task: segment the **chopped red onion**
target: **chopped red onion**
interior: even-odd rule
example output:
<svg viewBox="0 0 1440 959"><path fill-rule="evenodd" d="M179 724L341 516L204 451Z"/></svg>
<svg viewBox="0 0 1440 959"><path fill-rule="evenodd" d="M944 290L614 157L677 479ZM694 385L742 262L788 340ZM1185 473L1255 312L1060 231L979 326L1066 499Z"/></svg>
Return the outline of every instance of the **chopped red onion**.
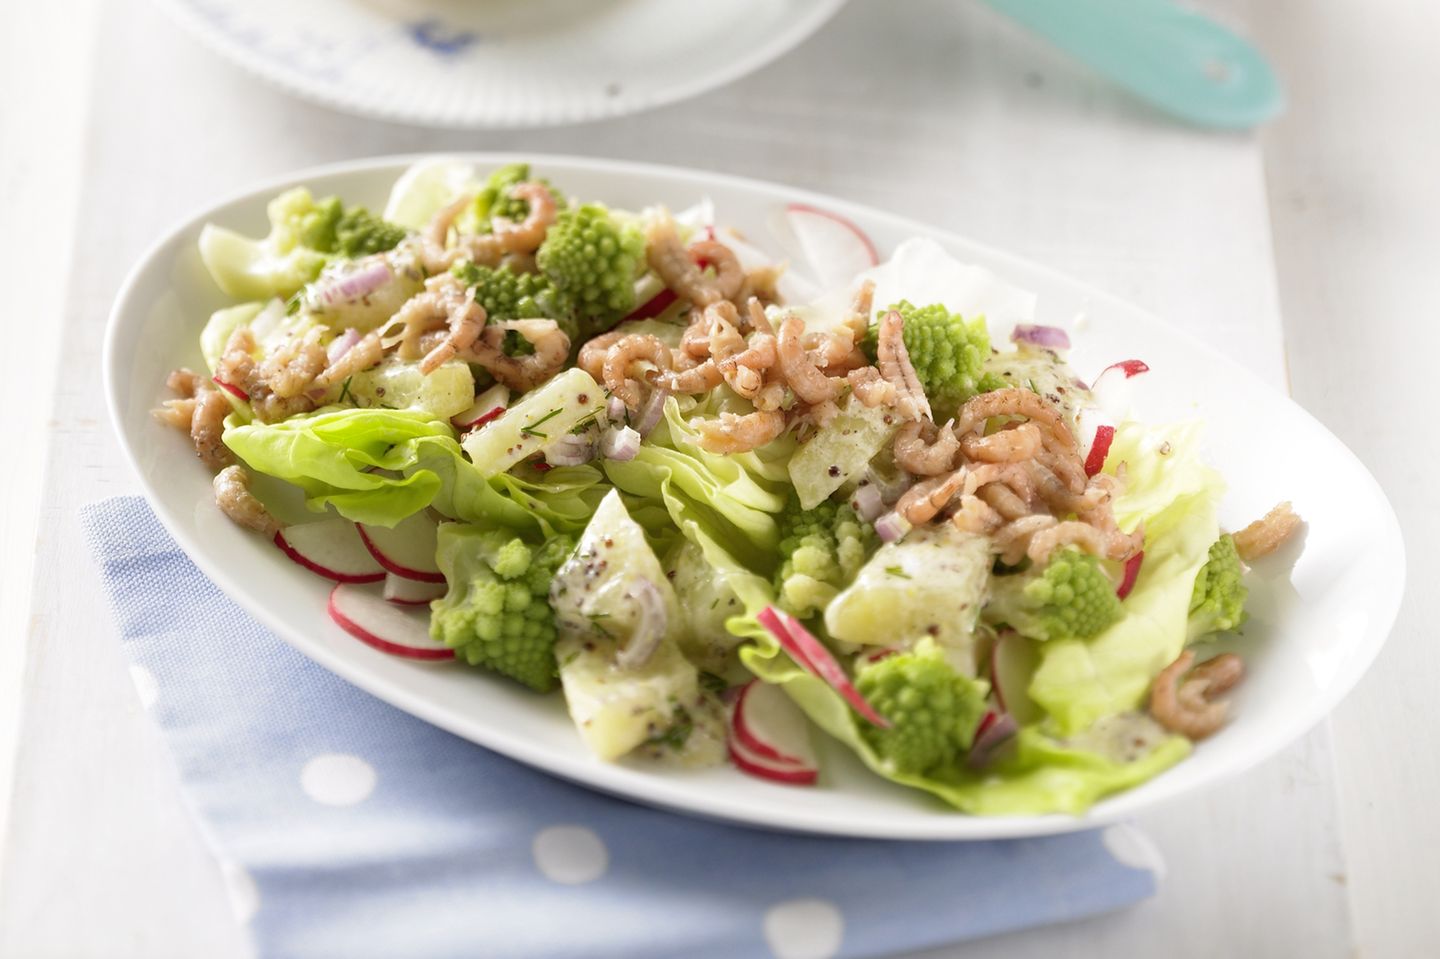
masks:
<svg viewBox="0 0 1440 959"><path fill-rule="evenodd" d="M627 419L627 408L624 402L620 397L612 395L607 402L606 411L607 417L613 422L619 424L624 424Z"/></svg>
<svg viewBox="0 0 1440 959"><path fill-rule="evenodd" d="M1032 324L1018 324L1011 333L1011 340L1018 343L1022 342L1049 349L1060 349L1067 350L1072 347L1067 333L1062 329L1052 326Z"/></svg>
<svg viewBox="0 0 1440 959"><path fill-rule="evenodd" d="M596 454L596 439L592 430L577 434L567 434L556 439L545 448L544 455L545 460L551 467L576 466L587 463L594 459Z"/></svg>
<svg viewBox="0 0 1440 959"><path fill-rule="evenodd" d="M654 583L647 579L641 578L630 587L625 595L636 604L638 615L634 629L629 638L618 650L615 661L617 666L623 669L637 668L645 664L656 650L668 627L668 615L663 598Z"/></svg>
<svg viewBox="0 0 1440 959"><path fill-rule="evenodd" d="M355 302L369 295L394 279L394 274L389 264L382 258L377 258L372 262L348 272L322 278L311 290L309 296L313 305L321 309L332 308Z"/></svg>
<svg viewBox="0 0 1440 959"><path fill-rule="evenodd" d="M642 437L638 431L630 427L610 427L601 434L599 448L601 455L607 459L623 462L633 460L640 450Z"/></svg>
<svg viewBox="0 0 1440 959"><path fill-rule="evenodd" d="M658 424L663 413L664 405L671 392L667 390L658 387L653 389L638 414L634 427L641 437L647 436Z"/></svg>
<svg viewBox="0 0 1440 959"><path fill-rule="evenodd" d="M330 365L334 364L360 342L362 337L358 330L352 328L348 328L331 341L327 348L327 360Z"/></svg>
<svg viewBox="0 0 1440 959"><path fill-rule="evenodd" d="M887 474L876 469L872 466L867 471L865 478L869 484L878 490L882 499L887 505L895 502L914 484L914 478L908 473L902 470L895 474Z"/></svg>
<svg viewBox="0 0 1440 959"><path fill-rule="evenodd" d="M885 514L875 521L875 532L882 542L891 543L900 540L912 528L912 524L897 512L892 511Z"/></svg>
<svg viewBox="0 0 1440 959"><path fill-rule="evenodd" d="M997 714L989 713L978 731L967 757L967 765L973 768L981 768L988 764L994 757L998 750L1013 738L1020 728L1014 717L1007 713Z"/></svg>
<svg viewBox="0 0 1440 959"><path fill-rule="evenodd" d="M874 484L866 482L857 488L851 500L852 507L860 518L871 523L875 522L886 510L886 504L879 489Z"/></svg>

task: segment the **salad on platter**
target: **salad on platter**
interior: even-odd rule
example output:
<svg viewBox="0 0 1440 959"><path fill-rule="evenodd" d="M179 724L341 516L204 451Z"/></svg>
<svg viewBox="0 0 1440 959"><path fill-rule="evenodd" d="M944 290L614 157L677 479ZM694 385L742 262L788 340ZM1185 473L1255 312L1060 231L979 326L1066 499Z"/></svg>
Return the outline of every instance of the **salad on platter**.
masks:
<svg viewBox="0 0 1440 959"><path fill-rule="evenodd" d="M775 241L789 261L729 227L707 201L674 214L660 205L630 212L572 196L519 163L485 173L453 160L430 160L404 173L380 214L298 186L270 201L268 234L256 239L211 223L198 238L203 265L233 304L216 311L198 333L205 369L174 369L156 419L181 431L213 478L217 508L330 581L329 616L355 639L406 660L461 664L564 700L580 737L598 759L683 768L724 764L767 781L801 788L825 782L816 737L838 739L879 777L927 792L972 815L1073 813L1164 772L1227 722L1227 693L1245 673L1241 654L1206 649L1246 622L1246 565L1275 550L1303 525L1285 502L1238 532L1220 529L1221 477L1201 458L1201 423L1143 423L1130 414L1126 387L1148 367L1124 358L1084 380L1068 363L1069 332L1033 322L1035 298L923 238L903 242L882 262L867 238L844 218L803 205L777 211ZM312 519L282 524L273 488L302 497Z"/></svg>

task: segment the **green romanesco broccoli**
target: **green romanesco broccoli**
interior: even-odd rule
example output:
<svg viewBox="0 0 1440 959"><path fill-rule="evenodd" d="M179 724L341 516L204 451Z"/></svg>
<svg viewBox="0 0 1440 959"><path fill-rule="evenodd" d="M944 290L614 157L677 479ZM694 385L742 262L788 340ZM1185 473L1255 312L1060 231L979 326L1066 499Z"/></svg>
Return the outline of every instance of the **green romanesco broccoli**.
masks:
<svg viewBox="0 0 1440 959"><path fill-rule="evenodd" d="M338 197L332 196L314 201L312 209L302 211L297 209L296 231L300 245L327 254L338 254L347 258L355 258L393 249L406 237L407 232L404 228L386 221L360 206L346 207Z"/></svg>
<svg viewBox="0 0 1440 959"><path fill-rule="evenodd" d="M565 301L547 278L539 274L513 272L507 265L496 268L477 265L469 261L461 261L452 268L452 273L476 291L476 302L484 308L489 321L537 318L553 319L575 344L578 330L573 315ZM533 348L517 334L510 332L506 338L505 351L512 354L533 352Z"/></svg>
<svg viewBox="0 0 1440 959"><path fill-rule="evenodd" d="M983 317L967 322L940 304L918 307L904 300L881 312L898 311L904 319L903 340L911 362L931 404L935 420L939 422L953 415L962 403L980 391L984 365L990 351L989 334ZM877 352L879 323L871 324L864 341L864 348L873 361Z"/></svg>
<svg viewBox="0 0 1440 959"><path fill-rule="evenodd" d="M894 774L933 775L957 767L973 741L978 724L986 711L986 685L956 672L934 640L924 639L911 649L885 657L860 670L854 682L859 692L890 724L889 729L861 723L861 734Z"/></svg>
<svg viewBox="0 0 1440 959"><path fill-rule="evenodd" d="M634 281L644 266L644 237L635 225L618 221L603 205L588 204L560 212L537 253L538 267L572 307L582 340L608 329L635 307Z"/></svg>
<svg viewBox="0 0 1440 959"><path fill-rule="evenodd" d="M1243 582L1244 568L1231 536L1227 534L1221 536L1210 548L1207 561L1197 576L1191 598L1187 628L1187 641L1194 641L1213 633L1237 629L1245 622L1247 615L1244 607L1249 593Z"/></svg>
<svg viewBox="0 0 1440 959"><path fill-rule="evenodd" d="M1040 641L1085 640L1097 635L1121 618L1122 607L1113 583L1097 558L1069 547L1055 553L1043 569L995 578L991 600L985 609L985 616L989 621L1010 626L1022 635Z"/></svg>
<svg viewBox="0 0 1440 959"><path fill-rule="evenodd" d="M554 646L558 629L547 597L555 571L573 550L574 541L561 535L533 546L507 531L491 530L460 524L445 524L440 528L437 560L449 586L446 595L432 604L431 636L456 651L458 659L499 672L539 692L549 691L558 684Z"/></svg>
<svg viewBox="0 0 1440 959"><path fill-rule="evenodd" d="M515 221L523 220L528 213L528 202L510 195L510 189L531 179L529 163L516 163L500 167L490 174L484 187L477 193L474 208L476 218L482 232L489 232L491 218L499 217ZM549 189L558 207L563 209L565 202L563 195L547 181L542 179L542 183Z"/></svg>
<svg viewBox="0 0 1440 959"><path fill-rule="evenodd" d="M801 618L806 618L822 610L855 576L878 544L873 526L859 518L849 504L825 500L812 510L802 510L796 497L792 496L778 520L780 531L779 554L781 561L775 579L775 588L781 607Z"/></svg>

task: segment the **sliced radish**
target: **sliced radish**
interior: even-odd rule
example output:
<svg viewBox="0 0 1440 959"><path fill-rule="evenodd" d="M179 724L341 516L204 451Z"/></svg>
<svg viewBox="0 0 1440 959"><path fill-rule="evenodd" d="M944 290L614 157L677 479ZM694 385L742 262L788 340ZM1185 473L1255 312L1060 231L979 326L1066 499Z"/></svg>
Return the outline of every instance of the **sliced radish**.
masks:
<svg viewBox="0 0 1440 959"><path fill-rule="evenodd" d="M1009 713L998 714L989 712L977 730L965 762L972 768L983 768L995 757L998 751L1008 743L1019 732L1019 722Z"/></svg>
<svg viewBox="0 0 1440 959"><path fill-rule="evenodd" d="M220 379L219 377L212 377L212 381L221 389L242 401L249 402L249 396L247 392L235 385Z"/></svg>
<svg viewBox="0 0 1440 959"><path fill-rule="evenodd" d="M803 204L793 203L785 208L784 224L791 238L797 253L821 287L828 289L846 284L862 271L879 263L878 253L868 236L851 221L840 215Z"/></svg>
<svg viewBox="0 0 1440 959"><path fill-rule="evenodd" d="M332 588L327 609L333 621L352 636L384 652L407 658L428 661L450 660L454 658L454 651L429 636L429 615L417 610L404 610L387 601L378 592L352 584L342 583Z"/></svg>
<svg viewBox="0 0 1440 959"><path fill-rule="evenodd" d="M658 316L665 312L677 299L677 295L671 290L667 288L663 288L624 318L626 320L650 319Z"/></svg>
<svg viewBox="0 0 1440 959"><path fill-rule="evenodd" d="M1094 476L1102 470L1115 435L1115 426L1107 424L1103 424L1097 427L1086 457L1084 467L1087 476Z"/></svg>
<svg viewBox="0 0 1440 959"><path fill-rule="evenodd" d="M464 430L473 429L499 416L507 408L510 398L510 389L502 384L496 384L480 394L469 409L452 417L450 422L459 429Z"/></svg>
<svg viewBox="0 0 1440 959"><path fill-rule="evenodd" d="M1121 600L1125 599L1132 590L1138 578L1144 556L1143 549L1129 558L1124 564L1122 580L1117 589L1116 594Z"/></svg>
<svg viewBox="0 0 1440 959"><path fill-rule="evenodd" d="M1150 369L1143 361L1131 359L1118 362L1106 367L1096 378L1091 392L1097 405L1116 422L1128 418L1134 388L1131 380Z"/></svg>
<svg viewBox="0 0 1440 959"><path fill-rule="evenodd" d="M444 583L444 578L436 562L438 524L423 511L406 518L392 528L355 524L365 546L384 569L399 576L428 583Z"/></svg>
<svg viewBox="0 0 1440 959"><path fill-rule="evenodd" d="M285 527L275 534L274 542L292 561L322 576L340 583L366 583L377 582L385 578L385 571L370 554L352 522L339 517Z"/></svg>
<svg viewBox="0 0 1440 959"><path fill-rule="evenodd" d="M393 573L386 573L383 593L383 598L392 603L403 606L424 606L444 595L447 589L443 583L426 582L399 576Z"/></svg>
<svg viewBox="0 0 1440 959"><path fill-rule="evenodd" d="M1013 631L1006 631L998 637L992 652L990 666L992 686L1001 709L1023 724L1038 718L1039 710L1029 696L1028 685L1039 662L1039 656L1032 642Z"/></svg>
<svg viewBox="0 0 1440 959"><path fill-rule="evenodd" d="M818 777L818 769L766 759L750 750L741 741L732 738L728 744L729 755L734 765L742 771L758 778L788 785L810 786L816 784Z"/></svg>
<svg viewBox="0 0 1440 959"><path fill-rule="evenodd" d="M858 713L873 724L886 729L890 723L877 713L858 691L845 673L843 668L826 647L795 618L768 605L757 616L757 620L775 637L782 647L804 668L824 681L842 695Z"/></svg>
<svg viewBox="0 0 1440 959"><path fill-rule="evenodd" d="M780 686L753 680L742 688L736 700L732 720L734 737L749 751L763 758L775 762L814 768L818 765L809 736L808 722L803 712Z"/></svg>

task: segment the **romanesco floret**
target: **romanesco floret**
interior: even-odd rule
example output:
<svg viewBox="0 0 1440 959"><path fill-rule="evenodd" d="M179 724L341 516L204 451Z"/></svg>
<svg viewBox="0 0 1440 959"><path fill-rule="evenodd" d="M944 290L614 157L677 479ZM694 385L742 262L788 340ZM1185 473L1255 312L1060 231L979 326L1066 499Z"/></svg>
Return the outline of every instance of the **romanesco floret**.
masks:
<svg viewBox="0 0 1440 959"><path fill-rule="evenodd" d="M515 221L523 220L528 213L528 202L510 195L510 188L530 180L530 166L526 163L517 163L500 167L490 174L485 185L477 194L474 207L476 217L482 231L487 232L491 229L490 221L492 217L499 217ZM546 180L540 180L554 197L557 207L564 209L564 196Z"/></svg>
<svg viewBox="0 0 1440 959"><path fill-rule="evenodd" d="M476 288L476 302L484 308L489 320L503 320L537 318L554 319L573 339L574 327L573 319L553 285L546 277L535 273L513 272L507 265L496 268L477 265L469 261L463 261L452 267L452 273L468 286Z"/></svg>
<svg viewBox="0 0 1440 959"><path fill-rule="evenodd" d="M989 334L984 319L980 318L967 322L940 304L917 307L903 300L881 313L898 310L904 319L903 340L911 362L930 402L937 422L954 414L962 403L979 392L984 363L990 352ZM864 341L864 348L873 360L876 355L879 324L871 325Z"/></svg>
<svg viewBox="0 0 1440 959"><path fill-rule="evenodd" d="M1210 548L1207 561L1197 576L1191 598L1187 628L1188 641L1194 641L1212 633L1237 629L1246 621L1245 605L1249 592L1243 581L1244 568L1231 536L1227 534L1221 536Z"/></svg>
<svg viewBox="0 0 1440 959"><path fill-rule="evenodd" d="M1120 618L1122 608L1113 583L1097 558L1068 547L1055 553L1044 569L995 578L991 600L984 612L989 621L1010 626L1022 635L1041 641L1084 640L1097 635Z"/></svg>
<svg viewBox="0 0 1440 959"><path fill-rule="evenodd" d="M891 724L888 729L861 722L861 734L894 774L923 775L957 767L972 743L977 727L986 710L984 685L955 671L934 641L926 638L910 650L886 656L861 670L854 681L859 693Z"/></svg>
<svg viewBox="0 0 1440 959"><path fill-rule="evenodd" d="M393 249L404 239L408 232L404 228L386 221L360 206L345 207L339 197L331 196L314 201L312 208L302 212L297 208L296 234L300 245L327 254L339 254L349 259Z"/></svg>
<svg viewBox="0 0 1440 959"><path fill-rule="evenodd" d="M537 254L537 265L571 306L578 322L580 337L587 338L612 326L635 307L634 282L644 263L644 238L636 225L618 222L603 205L588 204L561 212Z"/></svg>
<svg viewBox="0 0 1440 959"><path fill-rule="evenodd" d="M878 544L873 526L859 518L849 504L825 500L812 510L801 510L798 498L792 497L778 520L780 529L779 555L781 560L775 579L776 592L781 606L794 615L805 618L819 612L852 580Z"/></svg>
<svg viewBox="0 0 1440 959"><path fill-rule="evenodd" d="M574 548L573 540L557 536L535 547L507 532L448 523L441 528L437 559L449 585L446 595L432 605L431 636L456 651L457 659L501 673L541 692L552 690L558 682L554 649L557 625L547 597L554 572Z"/></svg>

